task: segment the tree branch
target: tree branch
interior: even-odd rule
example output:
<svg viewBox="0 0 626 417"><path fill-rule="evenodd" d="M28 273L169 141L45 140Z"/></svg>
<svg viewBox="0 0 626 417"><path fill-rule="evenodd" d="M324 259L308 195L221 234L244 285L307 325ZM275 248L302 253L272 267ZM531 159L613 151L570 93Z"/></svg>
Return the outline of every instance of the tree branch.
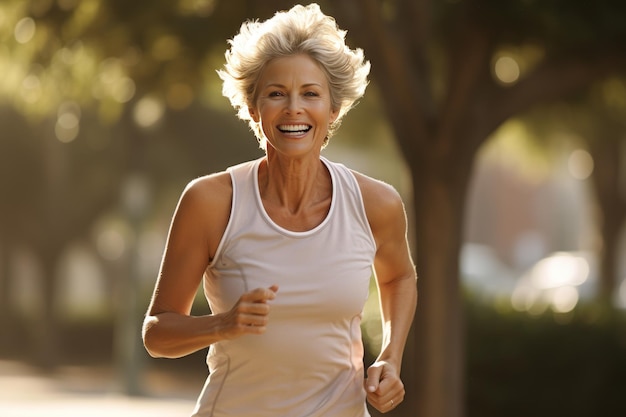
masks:
<svg viewBox="0 0 626 417"><path fill-rule="evenodd" d="M420 100L425 113L426 120L434 120L436 113L434 96L432 88L432 80L431 69L429 63L429 50L432 39L432 20L433 22L432 0L399 0L396 16L397 26L401 32L402 40L406 43L407 57L410 61L415 69L414 74L415 79L421 93Z"/></svg>
<svg viewBox="0 0 626 417"><path fill-rule="evenodd" d="M479 85L489 67L489 61L491 54L493 42L486 31L471 21L466 20L459 23L460 28L448 47L449 52L448 71L447 95L443 104L439 122L439 152L446 153L450 152L455 143L455 139L462 122L466 117Z"/></svg>
<svg viewBox="0 0 626 417"><path fill-rule="evenodd" d="M480 140L485 138L494 131L506 120L529 109L534 105L556 100L585 87L600 78L618 70L619 66L613 56L606 56L582 59L578 57L566 60L554 58L546 60L541 64L530 74L512 87L500 87L493 82L482 91L486 92L477 100L477 104L474 109L474 122L480 125L477 131L476 139Z"/></svg>
<svg viewBox="0 0 626 417"><path fill-rule="evenodd" d="M355 34L366 50L366 55L372 62L372 72L376 79L386 103L386 109L392 125L396 131L399 142L407 156L415 153L417 141L426 141L428 131L424 116L424 112L419 99L421 92L415 77L415 69L408 58L411 54L402 48L402 44L395 32L387 26L381 13L380 2L376 0L363 0L358 2L350 1L344 1L336 3L341 10L342 19L350 22L350 33ZM413 140L406 139L408 135Z"/></svg>
<svg viewBox="0 0 626 417"><path fill-rule="evenodd" d="M430 41L431 35L432 9L432 0L399 0L398 5L397 20L401 25L404 37L411 46L411 49L417 51L423 51Z"/></svg>

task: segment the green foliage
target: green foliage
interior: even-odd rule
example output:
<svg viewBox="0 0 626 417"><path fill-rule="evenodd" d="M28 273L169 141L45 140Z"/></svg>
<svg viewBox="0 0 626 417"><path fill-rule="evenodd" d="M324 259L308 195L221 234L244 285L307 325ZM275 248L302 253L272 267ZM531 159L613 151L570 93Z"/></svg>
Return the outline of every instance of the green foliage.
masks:
<svg viewBox="0 0 626 417"><path fill-rule="evenodd" d="M248 11L247 2L203 1L167 1L133 2L114 0L57 1L11 0L0 4L0 72L6 74L0 81L0 100L8 100L23 113L40 118L56 113L56 108L64 101L73 100L83 105L98 107L104 121L115 122L121 117L124 107L134 99L150 94L162 95L170 107L178 108L191 101L186 97L181 104L180 93L182 84L186 95L193 96L208 79L203 62L207 56L216 50L226 50L226 39L232 36Z"/></svg>
<svg viewBox="0 0 626 417"><path fill-rule="evenodd" d="M626 318L623 312L615 311L602 313L591 306L577 308L570 316L556 316L549 314L535 317L520 313L502 313L470 301L466 309L468 326L467 365L467 393L468 413L469 417L552 417L556 416L585 417L626 415L626 402L622 399L626 388Z"/></svg>
<svg viewBox="0 0 626 417"><path fill-rule="evenodd" d="M553 51L565 52L573 49L588 48L613 48L626 42L626 3L620 0L600 0L591 2L583 0L480 0L473 3L472 11L478 16L478 20L495 30L499 39L515 41L532 39L541 40Z"/></svg>

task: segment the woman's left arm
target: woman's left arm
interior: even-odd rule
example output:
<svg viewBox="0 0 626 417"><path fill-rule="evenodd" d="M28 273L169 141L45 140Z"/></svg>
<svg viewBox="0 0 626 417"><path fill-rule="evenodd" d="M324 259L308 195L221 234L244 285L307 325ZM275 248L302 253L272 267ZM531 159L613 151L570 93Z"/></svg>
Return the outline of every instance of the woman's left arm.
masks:
<svg viewBox="0 0 626 417"><path fill-rule="evenodd" d="M366 384L368 399L371 405L382 412L390 411L404 399L404 386L400 378L400 372L404 349L417 304L417 292L415 267L411 257L407 237L407 225L405 209L401 198L395 189L389 185L361 175L357 174L368 218L377 246L374 264L375 274L379 292L383 330L381 351L376 361L368 370Z"/></svg>

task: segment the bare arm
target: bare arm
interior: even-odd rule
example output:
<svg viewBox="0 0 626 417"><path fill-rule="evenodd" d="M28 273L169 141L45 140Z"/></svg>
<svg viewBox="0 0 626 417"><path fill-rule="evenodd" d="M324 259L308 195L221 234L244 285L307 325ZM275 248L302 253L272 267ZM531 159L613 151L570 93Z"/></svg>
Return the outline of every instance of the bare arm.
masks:
<svg viewBox="0 0 626 417"><path fill-rule="evenodd" d="M154 293L144 321L143 332L144 345L152 357L181 357L202 349L220 340L229 339L248 333L259 334L264 332L269 310L268 300L273 298L278 288L274 287L254 290L242 296L232 310L223 314L191 316L191 308L204 272L216 250L228 222L232 195L232 187L227 172L192 181L182 194L173 217Z"/></svg>
<svg viewBox="0 0 626 417"><path fill-rule="evenodd" d="M379 292L383 330L383 335L381 351L376 361L368 370L368 378L366 384L369 402L381 412L387 412L404 399L404 387L400 379L400 371L404 349L417 304L417 293L415 268L410 253L407 237L407 226L404 206L398 193L389 185L361 176L357 175L362 192L367 214L377 245L374 267Z"/></svg>

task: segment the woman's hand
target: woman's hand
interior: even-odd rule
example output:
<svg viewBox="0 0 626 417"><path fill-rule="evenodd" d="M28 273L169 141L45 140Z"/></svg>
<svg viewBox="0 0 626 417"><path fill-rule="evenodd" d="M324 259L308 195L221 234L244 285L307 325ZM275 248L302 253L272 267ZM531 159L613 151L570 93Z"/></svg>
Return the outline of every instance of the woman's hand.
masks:
<svg viewBox="0 0 626 417"><path fill-rule="evenodd" d="M399 371L389 363L384 361L376 361L367 371L367 378L365 381L365 386L367 394L367 399L370 404L379 411L383 413L389 412L404 400L405 392L404 386L399 376Z"/></svg>
<svg viewBox="0 0 626 417"><path fill-rule="evenodd" d="M270 308L269 301L274 299L278 290L278 286L274 285L268 288L258 288L242 295L232 309L222 316L222 327L219 334L225 339L232 339L240 336L244 334L263 334L266 330Z"/></svg>

